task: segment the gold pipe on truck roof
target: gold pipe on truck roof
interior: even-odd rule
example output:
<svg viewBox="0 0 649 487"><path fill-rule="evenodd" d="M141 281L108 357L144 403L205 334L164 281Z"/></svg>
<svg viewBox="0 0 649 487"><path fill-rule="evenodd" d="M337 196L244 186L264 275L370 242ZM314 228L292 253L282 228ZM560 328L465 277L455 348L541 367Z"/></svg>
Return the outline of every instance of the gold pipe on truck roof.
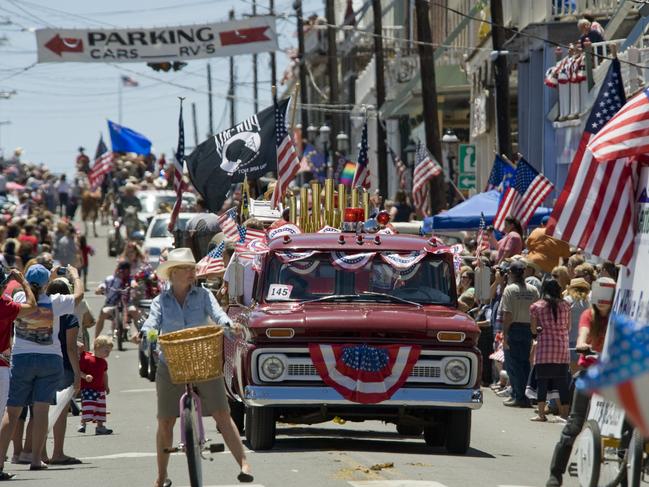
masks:
<svg viewBox="0 0 649 487"><path fill-rule="evenodd" d="M358 208L359 204L359 197L358 188L352 188L351 191L351 207L354 208Z"/></svg>
<svg viewBox="0 0 649 487"><path fill-rule="evenodd" d="M289 215L289 219L290 223L295 224L297 221L297 199L295 195L291 194L288 199Z"/></svg>
<svg viewBox="0 0 649 487"><path fill-rule="evenodd" d="M309 209L308 204L308 188L303 186L300 190L300 207L299 226L303 232L307 232L308 230Z"/></svg>
<svg viewBox="0 0 649 487"><path fill-rule="evenodd" d="M362 195L362 207L364 211L364 220L367 220L369 217L369 193L367 190L363 190Z"/></svg>
<svg viewBox="0 0 649 487"><path fill-rule="evenodd" d="M319 230L322 226L321 199L321 195L322 189L320 183L316 181L311 181L312 199L312 216L311 221L312 227L311 231L315 232Z"/></svg>
<svg viewBox="0 0 649 487"><path fill-rule="evenodd" d="M325 193L324 199L325 215L325 224L330 226L334 225L334 181L333 179L326 179L324 187Z"/></svg>

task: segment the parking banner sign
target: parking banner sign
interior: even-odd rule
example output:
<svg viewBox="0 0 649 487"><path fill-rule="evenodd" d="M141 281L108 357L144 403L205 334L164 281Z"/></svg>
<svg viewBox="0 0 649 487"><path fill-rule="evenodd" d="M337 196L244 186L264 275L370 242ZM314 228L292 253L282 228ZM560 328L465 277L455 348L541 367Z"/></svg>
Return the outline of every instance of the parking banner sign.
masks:
<svg viewBox="0 0 649 487"><path fill-rule="evenodd" d="M224 57L273 51L278 49L275 18L270 16L257 16L249 18L224 22L168 27L131 28L127 29L86 29L46 28L36 30L38 62L100 62L104 63L121 62L158 62L181 61L214 57Z"/></svg>

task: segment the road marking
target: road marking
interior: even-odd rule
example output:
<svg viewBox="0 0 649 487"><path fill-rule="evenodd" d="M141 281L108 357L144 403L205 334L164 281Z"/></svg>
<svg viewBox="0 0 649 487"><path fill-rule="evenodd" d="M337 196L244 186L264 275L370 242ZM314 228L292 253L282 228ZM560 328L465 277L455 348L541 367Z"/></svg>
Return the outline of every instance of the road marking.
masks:
<svg viewBox="0 0 649 487"><path fill-rule="evenodd" d="M220 484L218 485L205 485L202 487L241 487L241 484ZM264 485L260 484L244 484L250 487L264 487ZM183 487L190 487L188 486L180 486Z"/></svg>
<svg viewBox="0 0 649 487"><path fill-rule="evenodd" d="M135 393L150 392L154 392L157 390L154 388L144 388L140 389L130 389L118 391L121 393Z"/></svg>
<svg viewBox="0 0 649 487"><path fill-rule="evenodd" d="M353 487L446 487L445 485L438 482L432 481L410 480L365 480L361 481L347 481Z"/></svg>
<svg viewBox="0 0 649 487"><path fill-rule="evenodd" d="M149 458L156 457L156 452L125 452L121 453L99 456L89 457L84 457L78 458L83 461L98 460L114 460L118 459L139 458ZM231 454L230 450L226 450L221 452L210 454L213 455L222 455ZM248 449L244 448L245 454L251 454L255 452ZM183 451L170 454L173 455L185 455ZM208 485L203 487L209 487Z"/></svg>

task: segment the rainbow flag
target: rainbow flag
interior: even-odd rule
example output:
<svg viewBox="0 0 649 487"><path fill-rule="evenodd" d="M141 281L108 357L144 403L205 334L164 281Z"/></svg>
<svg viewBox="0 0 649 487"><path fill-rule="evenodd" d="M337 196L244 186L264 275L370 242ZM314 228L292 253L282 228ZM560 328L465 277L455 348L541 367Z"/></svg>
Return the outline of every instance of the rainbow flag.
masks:
<svg viewBox="0 0 649 487"><path fill-rule="evenodd" d="M344 166L340 174L339 182L347 186L351 186L353 181L354 176L356 169L356 163L351 161L347 161Z"/></svg>

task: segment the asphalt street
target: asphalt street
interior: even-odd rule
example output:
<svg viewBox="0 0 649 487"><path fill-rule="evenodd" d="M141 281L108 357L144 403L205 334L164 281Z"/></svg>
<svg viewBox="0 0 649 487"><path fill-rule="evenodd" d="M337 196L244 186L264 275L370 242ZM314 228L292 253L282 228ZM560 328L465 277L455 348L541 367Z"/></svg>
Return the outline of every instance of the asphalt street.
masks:
<svg viewBox="0 0 649 487"><path fill-rule="evenodd" d="M255 476L254 486L365 487L386 487L541 486L545 484L552 450L562 426L558 424L531 423L532 409L507 409L490 390L485 390L485 405L474 413L471 449L466 456L448 455L442 450L428 448L422 438L400 437L393 426L374 422L306 426L278 424L278 440L273 451L248 452ZM111 393L108 397L109 414L107 424L115 433L110 436L95 436L91 425L85 434L77 433L78 418L69 416L65 450L67 454L81 458L84 464L70 467L53 467L46 471L30 472L27 466L6 464L6 471L18 474L14 482L21 486L71 487L150 486L155 478L155 392L153 383L139 377L137 370L137 349L131 343L125 352L114 351L109 358L109 377ZM237 467L229 452L213 455L213 461L202 462L205 486L236 486ZM114 259L107 257L105 237L89 240L97 252L90 265L89 285L91 289L114 269ZM171 460L169 474L174 486L189 486L185 458L176 454ZM86 297L94 312L98 312L104 298L89 292ZM208 436L215 441L221 441L213 422L207 422ZM565 485L577 486L576 479L567 479ZM99 234L104 236L108 228L102 227ZM47 448L51 452L51 437Z"/></svg>

